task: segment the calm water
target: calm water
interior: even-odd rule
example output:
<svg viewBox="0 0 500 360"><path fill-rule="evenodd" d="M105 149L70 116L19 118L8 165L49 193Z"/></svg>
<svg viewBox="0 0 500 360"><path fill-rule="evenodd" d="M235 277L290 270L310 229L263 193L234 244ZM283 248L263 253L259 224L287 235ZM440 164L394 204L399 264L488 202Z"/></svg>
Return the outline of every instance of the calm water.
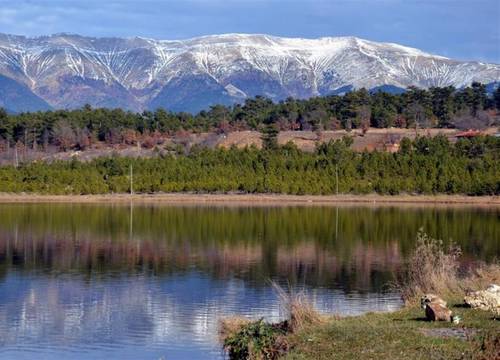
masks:
<svg viewBox="0 0 500 360"><path fill-rule="evenodd" d="M0 205L0 359L222 359L223 354L217 341L217 324L220 317L237 314L276 320L282 316L275 294L269 284L270 278L292 289L306 289L317 307L323 311L344 314L355 314L375 310L391 310L400 306L400 299L385 286L400 272L419 228L446 241L452 239L464 249L464 265L479 260L488 260L500 255L500 210L443 208L283 207L176 207L145 205L16 205Z"/></svg>

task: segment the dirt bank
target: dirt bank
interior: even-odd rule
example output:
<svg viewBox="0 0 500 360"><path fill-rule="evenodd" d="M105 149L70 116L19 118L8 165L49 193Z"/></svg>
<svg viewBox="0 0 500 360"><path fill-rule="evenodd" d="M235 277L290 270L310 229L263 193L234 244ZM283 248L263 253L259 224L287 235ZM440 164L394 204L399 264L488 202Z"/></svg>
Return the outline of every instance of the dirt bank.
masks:
<svg viewBox="0 0 500 360"><path fill-rule="evenodd" d="M41 202L82 203L102 203L106 202L117 203L136 202L174 204L241 204L246 206L253 205L325 205L334 206L340 204L401 205L469 205L485 207L500 207L500 196L479 196L475 197L460 195L406 195L386 196L373 194L367 195L340 195L336 196L308 195L258 194L203 194L183 193L133 194L71 195L52 195L0 193L0 203L34 203Z"/></svg>

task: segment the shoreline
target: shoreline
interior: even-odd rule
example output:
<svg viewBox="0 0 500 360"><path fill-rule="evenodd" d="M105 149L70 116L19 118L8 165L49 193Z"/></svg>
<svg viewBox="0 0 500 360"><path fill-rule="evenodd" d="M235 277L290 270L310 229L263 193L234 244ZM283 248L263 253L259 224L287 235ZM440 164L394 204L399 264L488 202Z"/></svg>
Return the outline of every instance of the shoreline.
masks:
<svg viewBox="0 0 500 360"><path fill-rule="evenodd" d="M435 195L379 195L375 194L361 195L297 195L275 194L206 194L184 193L128 194L69 195L47 195L23 193L19 194L0 193L0 203L124 203L133 202L142 203L175 204L242 205L254 205L258 206L275 205L317 205L330 206L356 204L365 205L468 205L486 207L500 207L500 196Z"/></svg>

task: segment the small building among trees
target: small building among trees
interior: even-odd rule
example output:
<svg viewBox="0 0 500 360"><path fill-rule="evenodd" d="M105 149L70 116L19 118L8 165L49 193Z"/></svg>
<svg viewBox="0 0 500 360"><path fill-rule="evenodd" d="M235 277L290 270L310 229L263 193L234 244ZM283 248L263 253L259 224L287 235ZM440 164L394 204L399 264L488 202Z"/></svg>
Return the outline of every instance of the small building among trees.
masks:
<svg viewBox="0 0 500 360"><path fill-rule="evenodd" d="M457 139L464 138L471 138L476 137L482 135L482 132L478 130L470 129L469 130L457 133L455 136Z"/></svg>

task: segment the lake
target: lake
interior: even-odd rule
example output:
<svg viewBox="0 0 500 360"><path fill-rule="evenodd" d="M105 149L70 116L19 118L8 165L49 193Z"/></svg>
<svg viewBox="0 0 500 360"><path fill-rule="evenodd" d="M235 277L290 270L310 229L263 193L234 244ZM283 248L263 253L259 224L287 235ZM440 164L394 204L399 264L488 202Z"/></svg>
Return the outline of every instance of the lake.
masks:
<svg viewBox="0 0 500 360"><path fill-rule="evenodd" d="M4 204L0 206L0 359L223 359L224 355L217 340L217 327L220 317L236 314L278 321L283 315L271 283L272 279L291 291L304 290L318 309L324 312L351 315L372 311L389 311L401 307L401 300L389 285L403 270L405 260L414 246L417 232L421 228L434 237L457 243L463 249L463 267L480 260L490 260L500 255L500 209L465 207L369 207L357 206L323 207L292 206L278 207L129 205L115 204Z"/></svg>

